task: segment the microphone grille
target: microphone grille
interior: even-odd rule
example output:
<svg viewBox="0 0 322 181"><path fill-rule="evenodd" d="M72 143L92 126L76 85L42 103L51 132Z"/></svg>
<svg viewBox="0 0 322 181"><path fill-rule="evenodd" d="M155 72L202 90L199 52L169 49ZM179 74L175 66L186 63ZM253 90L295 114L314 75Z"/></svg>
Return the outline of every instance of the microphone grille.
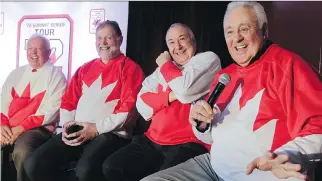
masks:
<svg viewBox="0 0 322 181"><path fill-rule="evenodd" d="M227 73L224 73L220 75L219 78L219 82L220 82L225 85L226 85L230 82L231 78L230 77Z"/></svg>

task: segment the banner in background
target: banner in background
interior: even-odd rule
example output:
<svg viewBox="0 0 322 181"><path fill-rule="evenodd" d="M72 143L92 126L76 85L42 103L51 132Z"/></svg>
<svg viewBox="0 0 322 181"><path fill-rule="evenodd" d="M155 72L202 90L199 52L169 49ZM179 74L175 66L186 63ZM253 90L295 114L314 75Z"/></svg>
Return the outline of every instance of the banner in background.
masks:
<svg viewBox="0 0 322 181"><path fill-rule="evenodd" d="M105 21L105 9L91 9L90 13L89 30L90 33L95 34L96 31L96 27L103 21Z"/></svg>
<svg viewBox="0 0 322 181"><path fill-rule="evenodd" d="M4 13L2 12L0 12L0 34L1 36L4 32Z"/></svg>
<svg viewBox="0 0 322 181"><path fill-rule="evenodd" d="M91 60L98 57L95 45L95 34L96 28L102 21L109 20L113 20L118 22L123 35L123 42L120 50L126 55L127 26L128 24L128 2L0 2L0 85L1 87L9 73L17 67L27 64L26 47L28 40L33 34L38 33L47 37L50 41L51 47L50 62L59 67L69 80L78 67Z"/></svg>
<svg viewBox="0 0 322 181"><path fill-rule="evenodd" d="M50 62L61 69L66 76L66 78L70 79L71 73L72 58L73 40L73 34L74 22L68 14L63 15L27 15L22 17L18 23L17 48L17 67L20 65L24 65L28 63L26 59L21 57L26 56L27 44L29 37L36 33L45 36L49 39L51 47Z"/></svg>

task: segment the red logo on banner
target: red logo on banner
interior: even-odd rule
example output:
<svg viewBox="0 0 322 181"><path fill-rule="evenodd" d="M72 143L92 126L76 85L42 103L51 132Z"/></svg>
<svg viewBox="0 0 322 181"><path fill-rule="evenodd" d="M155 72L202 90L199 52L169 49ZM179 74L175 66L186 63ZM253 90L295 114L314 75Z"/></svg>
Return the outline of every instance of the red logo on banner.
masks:
<svg viewBox="0 0 322 181"><path fill-rule="evenodd" d="M95 34L97 26L104 21L105 21L105 9L101 8L103 9L92 9L90 10L89 27L89 31L91 34Z"/></svg>

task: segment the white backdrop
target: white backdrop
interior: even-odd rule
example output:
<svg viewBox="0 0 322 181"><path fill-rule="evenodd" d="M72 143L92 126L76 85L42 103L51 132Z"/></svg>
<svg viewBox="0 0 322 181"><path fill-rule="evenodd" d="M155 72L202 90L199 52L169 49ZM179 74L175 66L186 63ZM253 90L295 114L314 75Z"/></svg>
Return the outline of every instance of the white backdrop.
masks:
<svg viewBox="0 0 322 181"><path fill-rule="evenodd" d="M128 15L128 2L0 2L0 86L2 86L8 74L18 66L27 64L25 45L29 37L35 33L41 33L50 39L52 52L51 55L51 62L60 67L67 78L73 75L77 68L86 62L97 57L95 45L95 31L97 23L103 20L114 20L119 23L123 36L123 43L121 49L124 55L126 50Z"/></svg>
<svg viewBox="0 0 322 181"><path fill-rule="evenodd" d="M77 68L86 62L97 57L95 45L95 31L97 23L103 20L114 20L119 23L123 36L123 43L121 47L122 52L125 54L127 37L128 11L128 2L0 2L0 90L8 74L17 67L27 63L26 56L25 43L32 34L37 33L41 33L50 39L52 52L50 61L61 68L67 78L74 74ZM2 151L1 153L1 161L2 159Z"/></svg>

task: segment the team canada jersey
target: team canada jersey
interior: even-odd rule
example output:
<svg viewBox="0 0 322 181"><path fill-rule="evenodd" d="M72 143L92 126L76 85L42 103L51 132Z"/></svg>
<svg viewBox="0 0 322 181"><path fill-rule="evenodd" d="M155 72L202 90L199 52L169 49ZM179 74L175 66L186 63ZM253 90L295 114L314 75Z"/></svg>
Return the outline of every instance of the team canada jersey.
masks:
<svg viewBox="0 0 322 181"><path fill-rule="evenodd" d="M220 59L215 53L211 52L198 53L190 59L189 62L181 67L170 61L157 68L154 73L149 76L144 80L142 88L138 95L137 108L142 117L149 121L152 119L151 125L145 135L154 142L161 145L173 145L191 142L200 142L195 136L189 123L190 103L199 99L206 95L209 91L213 77L221 68ZM169 94L172 91L178 99L169 104Z"/></svg>
<svg viewBox="0 0 322 181"><path fill-rule="evenodd" d="M55 131L56 126L59 119L59 110L61 103L61 98L65 90L67 83L65 77L61 71L50 63L46 62L40 69L32 69L29 64L20 67L11 72L3 86L1 96L1 125L7 125L11 127L15 127L21 125L26 131L37 127L44 126L51 131Z"/></svg>
<svg viewBox="0 0 322 181"><path fill-rule="evenodd" d="M110 132L126 138L131 136L132 127L134 126L137 116L135 108L135 104L138 92L139 92L144 76L143 72L139 66L133 61L126 57L122 54L105 64L98 58L86 63L76 71L62 99L62 103L60 111L61 124L72 121L95 123L99 134Z"/></svg>
<svg viewBox="0 0 322 181"><path fill-rule="evenodd" d="M280 180L269 171L262 171L255 169L252 174L246 176L246 168L248 164L258 157L262 156L266 151L271 150L278 154L288 154L292 163L300 163L306 171L310 161L320 158L322 149L322 84L310 67L297 55L272 43L260 57L259 59L249 66L244 68L234 64L224 69L216 75L212 88L216 85L220 74L225 73L230 74L231 80L223 91L217 102L220 113L216 114L211 129L204 133L200 133L194 127L194 132L199 138L212 145L211 152L211 163L214 170L224 181L275 181ZM285 180L293 181L299 180L294 178L289 178Z"/></svg>

